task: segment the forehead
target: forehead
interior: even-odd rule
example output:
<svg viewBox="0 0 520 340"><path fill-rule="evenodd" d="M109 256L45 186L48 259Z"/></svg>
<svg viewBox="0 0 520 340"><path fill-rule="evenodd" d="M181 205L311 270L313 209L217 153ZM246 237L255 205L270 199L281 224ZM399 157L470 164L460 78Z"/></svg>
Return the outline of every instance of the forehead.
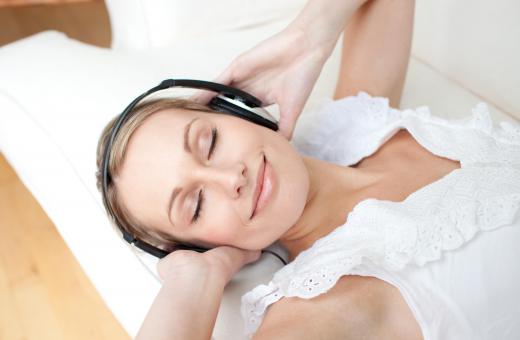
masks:
<svg viewBox="0 0 520 340"><path fill-rule="evenodd" d="M207 118L208 114L198 111L173 108L175 109L165 109L155 113L145 119L135 130L132 134L128 142L125 152L125 161L135 158L146 160L152 155L153 151L157 151L166 144L179 143L183 142L185 126L195 118Z"/></svg>
<svg viewBox="0 0 520 340"><path fill-rule="evenodd" d="M130 137L126 147L123 165L120 174L128 170L126 164L130 165L135 163L142 164L148 163L159 158L159 160L167 154L165 148L171 149L178 144L181 152L184 139L185 126L195 118L206 118L204 112L184 109L171 108L158 111L145 119L135 130Z"/></svg>
<svg viewBox="0 0 520 340"><path fill-rule="evenodd" d="M159 200L163 200L165 180L169 179L167 170L175 159L183 155L184 128L190 121L204 113L191 110L179 109L166 109L153 114L145 120L132 134L126 147L123 163L118 175L115 180L121 197L124 203L130 211L137 212L141 211L147 213L141 209L135 207L144 207L159 204ZM144 216L134 216L139 220Z"/></svg>
<svg viewBox="0 0 520 340"><path fill-rule="evenodd" d="M152 114L143 121L135 130L130 138L129 145L151 135L158 135L162 133L172 131L180 132L189 121L194 118L200 116L203 112L184 109L171 108L167 109L161 110Z"/></svg>

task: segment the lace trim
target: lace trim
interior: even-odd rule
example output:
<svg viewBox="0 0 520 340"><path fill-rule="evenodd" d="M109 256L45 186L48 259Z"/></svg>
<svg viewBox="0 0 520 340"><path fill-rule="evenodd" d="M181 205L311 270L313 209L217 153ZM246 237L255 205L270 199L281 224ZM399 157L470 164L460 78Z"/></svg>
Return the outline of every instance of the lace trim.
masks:
<svg viewBox="0 0 520 340"><path fill-rule="evenodd" d="M305 131L305 135L293 142L300 153L327 161L344 165L351 165L356 163L368 154L370 150L377 149L378 140L372 135L379 132L382 125L387 125L396 120L400 117L400 112L389 107L389 102L387 98L379 97L373 97L362 91L355 96L346 97L336 101L331 101L325 104L314 118L320 124L314 124ZM343 145L340 151L338 145Z"/></svg>
<svg viewBox="0 0 520 340"><path fill-rule="evenodd" d="M494 125L486 103L479 103L472 110L472 116L464 119L452 120L431 116L428 107L422 107L415 110L406 110L401 112L402 126L406 127L416 140L431 152L440 156L458 160L464 164L489 164L494 163L520 169L520 153L517 149L520 145L520 124L501 121L498 126Z"/></svg>
<svg viewBox="0 0 520 340"><path fill-rule="evenodd" d="M347 165L355 164L378 149L390 131L406 125L409 130L415 128L442 146L437 153L459 160L464 163L495 162L520 168L520 155L516 149L520 142L520 124L504 121L494 126L486 103L478 103L472 110L472 116L461 119L448 119L432 116L427 106L402 111L391 108L387 98L371 96L361 90L357 95L330 102L322 107L316 117L319 122L306 131L305 135L294 141L295 147L303 154L338 164ZM452 129L459 129L464 135L449 136L445 138L435 138L433 131L426 131L433 127L439 127L435 132L444 135ZM414 121L422 123L412 126Z"/></svg>

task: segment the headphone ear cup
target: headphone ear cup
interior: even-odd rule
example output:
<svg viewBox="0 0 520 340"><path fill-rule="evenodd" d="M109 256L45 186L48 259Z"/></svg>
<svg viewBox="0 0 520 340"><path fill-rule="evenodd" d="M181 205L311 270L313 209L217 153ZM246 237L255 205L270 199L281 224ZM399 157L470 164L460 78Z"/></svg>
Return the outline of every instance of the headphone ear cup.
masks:
<svg viewBox="0 0 520 340"><path fill-rule="evenodd" d="M218 96L214 96L208 105L213 109L220 112L228 113L251 122L265 127L270 129L274 131L278 131L278 125L274 122L267 119L254 112L240 106L236 105L229 101L223 99Z"/></svg>

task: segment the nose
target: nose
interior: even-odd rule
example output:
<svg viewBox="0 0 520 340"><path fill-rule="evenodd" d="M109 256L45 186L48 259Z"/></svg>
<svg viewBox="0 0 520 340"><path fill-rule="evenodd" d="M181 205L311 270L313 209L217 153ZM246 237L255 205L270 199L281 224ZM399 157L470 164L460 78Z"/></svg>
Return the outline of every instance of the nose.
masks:
<svg viewBox="0 0 520 340"><path fill-rule="evenodd" d="M243 189L247 183L247 179L246 174L247 173L245 163L239 162L225 168L220 167L218 168L205 168L208 170L207 177L211 183L215 184L221 187L233 198L238 198L243 190Z"/></svg>

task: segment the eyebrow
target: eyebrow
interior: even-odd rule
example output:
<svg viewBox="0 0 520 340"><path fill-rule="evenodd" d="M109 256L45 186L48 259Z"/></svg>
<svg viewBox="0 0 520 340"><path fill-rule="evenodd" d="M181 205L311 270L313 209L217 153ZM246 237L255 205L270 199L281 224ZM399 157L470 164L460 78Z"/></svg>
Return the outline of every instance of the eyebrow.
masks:
<svg viewBox="0 0 520 340"><path fill-rule="evenodd" d="M172 192L168 201L166 213L167 213L168 218L172 225L173 225L173 223L171 219L171 210L173 206L173 204L176 198L182 190L182 188L178 187L176 187ZM192 124L199 118L197 117L193 119L192 119L186 126L184 130L184 150L189 153L192 153L191 148L189 144L189 134Z"/></svg>
<svg viewBox="0 0 520 340"><path fill-rule="evenodd" d="M184 150L189 153L192 153L191 148L189 144L189 134L192 124L199 118L197 117L193 119L186 125L186 126L184 130Z"/></svg>

